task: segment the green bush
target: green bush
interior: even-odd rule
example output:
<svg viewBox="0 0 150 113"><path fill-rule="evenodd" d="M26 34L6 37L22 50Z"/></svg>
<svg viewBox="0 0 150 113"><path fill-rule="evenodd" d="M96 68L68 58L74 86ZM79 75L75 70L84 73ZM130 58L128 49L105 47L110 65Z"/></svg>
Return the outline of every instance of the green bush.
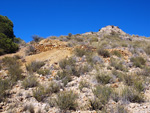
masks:
<svg viewBox="0 0 150 113"><path fill-rule="evenodd" d="M144 65L145 65L146 62L144 58L142 57L133 57L129 60L134 63L133 64L133 65L140 68Z"/></svg>
<svg viewBox="0 0 150 113"><path fill-rule="evenodd" d="M123 100L125 100L135 103L139 103L144 102L144 98L143 95L132 88L131 87L127 87L123 89L122 92L122 96Z"/></svg>
<svg viewBox="0 0 150 113"><path fill-rule="evenodd" d="M36 72L39 74L45 76L51 74L50 70L48 69L40 69Z"/></svg>
<svg viewBox="0 0 150 113"><path fill-rule="evenodd" d="M38 86L39 82L38 84L37 78L33 75L29 75L26 79L23 80L22 85L25 89Z"/></svg>
<svg viewBox="0 0 150 113"><path fill-rule="evenodd" d="M38 71L41 67L45 65L45 63L41 61L34 61L29 64L27 65L26 66L27 71L31 72L30 73Z"/></svg>
<svg viewBox="0 0 150 113"><path fill-rule="evenodd" d="M60 92L57 96L56 101L55 99L56 104L60 109L64 111L69 110L76 110L76 109L78 105L76 99L77 101L78 95L76 94L72 91L62 91L64 92Z"/></svg>
<svg viewBox="0 0 150 113"><path fill-rule="evenodd" d="M0 69L1 71L2 67L0 64Z"/></svg>
<svg viewBox="0 0 150 113"><path fill-rule="evenodd" d="M96 74L96 79L98 83L107 84L109 83L112 78L109 76L111 75L109 75L105 72L101 72Z"/></svg>
<svg viewBox="0 0 150 113"><path fill-rule="evenodd" d="M15 43L15 36L13 30L13 24L11 20L10 20L5 16L0 15L0 55L7 53L10 53L15 52L19 49L18 44Z"/></svg>
<svg viewBox="0 0 150 113"><path fill-rule="evenodd" d="M111 88L104 86L96 86L94 90L93 88L93 92L96 97L101 100L101 102L104 106L106 104L111 96L112 90Z"/></svg>
<svg viewBox="0 0 150 113"><path fill-rule="evenodd" d="M110 57L110 55L109 51L106 50L102 48L99 48L97 51L97 53L105 58Z"/></svg>

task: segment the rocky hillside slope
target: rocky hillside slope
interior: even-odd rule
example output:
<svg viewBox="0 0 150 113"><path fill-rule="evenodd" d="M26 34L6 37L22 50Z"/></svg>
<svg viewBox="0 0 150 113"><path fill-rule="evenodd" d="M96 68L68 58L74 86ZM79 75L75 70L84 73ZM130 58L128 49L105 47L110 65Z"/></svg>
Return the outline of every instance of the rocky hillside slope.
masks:
<svg viewBox="0 0 150 113"><path fill-rule="evenodd" d="M5 113L149 113L150 111L150 38L134 35L129 35L116 26L107 26L96 32L89 32L82 34L63 36L58 37L52 36L37 42L32 41L21 47L19 52L0 56L0 112Z"/></svg>

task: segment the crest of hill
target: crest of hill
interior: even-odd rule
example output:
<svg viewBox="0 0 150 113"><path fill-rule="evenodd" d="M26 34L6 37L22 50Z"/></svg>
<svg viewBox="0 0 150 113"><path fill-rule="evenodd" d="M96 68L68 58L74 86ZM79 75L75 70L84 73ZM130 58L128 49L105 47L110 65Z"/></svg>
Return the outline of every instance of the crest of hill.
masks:
<svg viewBox="0 0 150 113"><path fill-rule="evenodd" d="M108 35L112 33L118 33L116 34L126 35L126 33L117 26L109 25L107 26L102 28L97 32L96 33L90 32L83 33L82 35L86 35L97 34L99 35L106 34Z"/></svg>

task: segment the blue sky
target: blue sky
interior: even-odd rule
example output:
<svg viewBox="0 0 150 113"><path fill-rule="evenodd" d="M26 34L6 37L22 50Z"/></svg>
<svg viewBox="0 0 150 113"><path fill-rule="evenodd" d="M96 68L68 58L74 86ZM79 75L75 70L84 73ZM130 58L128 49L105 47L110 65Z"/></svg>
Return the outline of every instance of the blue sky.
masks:
<svg viewBox="0 0 150 113"><path fill-rule="evenodd" d="M76 34L79 33L83 33L91 31L96 32L101 28L108 25L114 25L118 26L124 31L129 34L133 34L150 37L150 0L1 0L0 3L1 4L0 9L0 15L6 16L13 21L14 25L14 32L16 36L21 38L27 42L32 40L32 35L38 35L45 38L49 36L53 36L68 35L68 33Z"/></svg>

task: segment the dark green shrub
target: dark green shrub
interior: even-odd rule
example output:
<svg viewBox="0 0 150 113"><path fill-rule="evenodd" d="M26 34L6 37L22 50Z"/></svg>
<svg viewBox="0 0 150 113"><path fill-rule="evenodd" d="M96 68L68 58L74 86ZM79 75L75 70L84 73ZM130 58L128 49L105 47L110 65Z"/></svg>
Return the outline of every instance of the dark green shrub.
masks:
<svg viewBox="0 0 150 113"><path fill-rule="evenodd" d="M100 99L96 98L92 99L90 99L89 102L91 106L92 111L93 110L101 110L103 108L103 104L102 104Z"/></svg>
<svg viewBox="0 0 150 113"><path fill-rule="evenodd" d="M60 92L57 96L56 101L55 99L56 104L60 109L64 111L69 110L76 110L77 106L78 106L77 101L76 101L78 97L77 94L76 94L72 91L62 91L64 92Z"/></svg>
<svg viewBox="0 0 150 113"><path fill-rule="evenodd" d="M98 83L107 84L109 83L112 78L109 76L111 75L109 75L105 72L100 72L102 73L97 73L96 75L96 79Z"/></svg>
<svg viewBox="0 0 150 113"><path fill-rule="evenodd" d="M143 95L132 88L128 87L127 87L125 88L124 88L122 92L122 96L123 100L125 100L135 103L139 103L144 102L144 98Z"/></svg>
<svg viewBox="0 0 150 113"><path fill-rule="evenodd" d="M11 53L15 52L19 49L18 44L14 43L16 42L14 41L15 37L13 30L13 24L11 20L10 20L5 16L0 15L0 55L7 53Z"/></svg>
<svg viewBox="0 0 150 113"><path fill-rule="evenodd" d="M108 101L111 95L112 91L112 89L108 87L104 86L96 86L94 90L93 88L93 92L96 97L101 100L101 103L105 105Z"/></svg>
<svg viewBox="0 0 150 113"><path fill-rule="evenodd" d="M146 62L144 58L142 57L133 57L129 60L131 60L132 63L133 61L133 65L140 68L144 65L145 65Z"/></svg>
<svg viewBox="0 0 150 113"><path fill-rule="evenodd" d="M32 75L30 75L25 79L24 80L22 83L22 85L25 89L38 86L39 83L38 82L36 77Z"/></svg>
<svg viewBox="0 0 150 113"><path fill-rule="evenodd" d="M41 61L34 61L29 64L27 65L26 66L27 71L31 72L29 73L35 72L41 68L41 67L45 65L45 63Z"/></svg>
<svg viewBox="0 0 150 113"><path fill-rule="evenodd" d="M97 50L97 53L105 58L110 57L110 55L109 51L106 50L102 48L101 48Z"/></svg>
<svg viewBox="0 0 150 113"><path fill-rule="evenodd" d="M48 69L40 69L36 72L39 74L45 76L51 74L50 70Z"/></svg>

